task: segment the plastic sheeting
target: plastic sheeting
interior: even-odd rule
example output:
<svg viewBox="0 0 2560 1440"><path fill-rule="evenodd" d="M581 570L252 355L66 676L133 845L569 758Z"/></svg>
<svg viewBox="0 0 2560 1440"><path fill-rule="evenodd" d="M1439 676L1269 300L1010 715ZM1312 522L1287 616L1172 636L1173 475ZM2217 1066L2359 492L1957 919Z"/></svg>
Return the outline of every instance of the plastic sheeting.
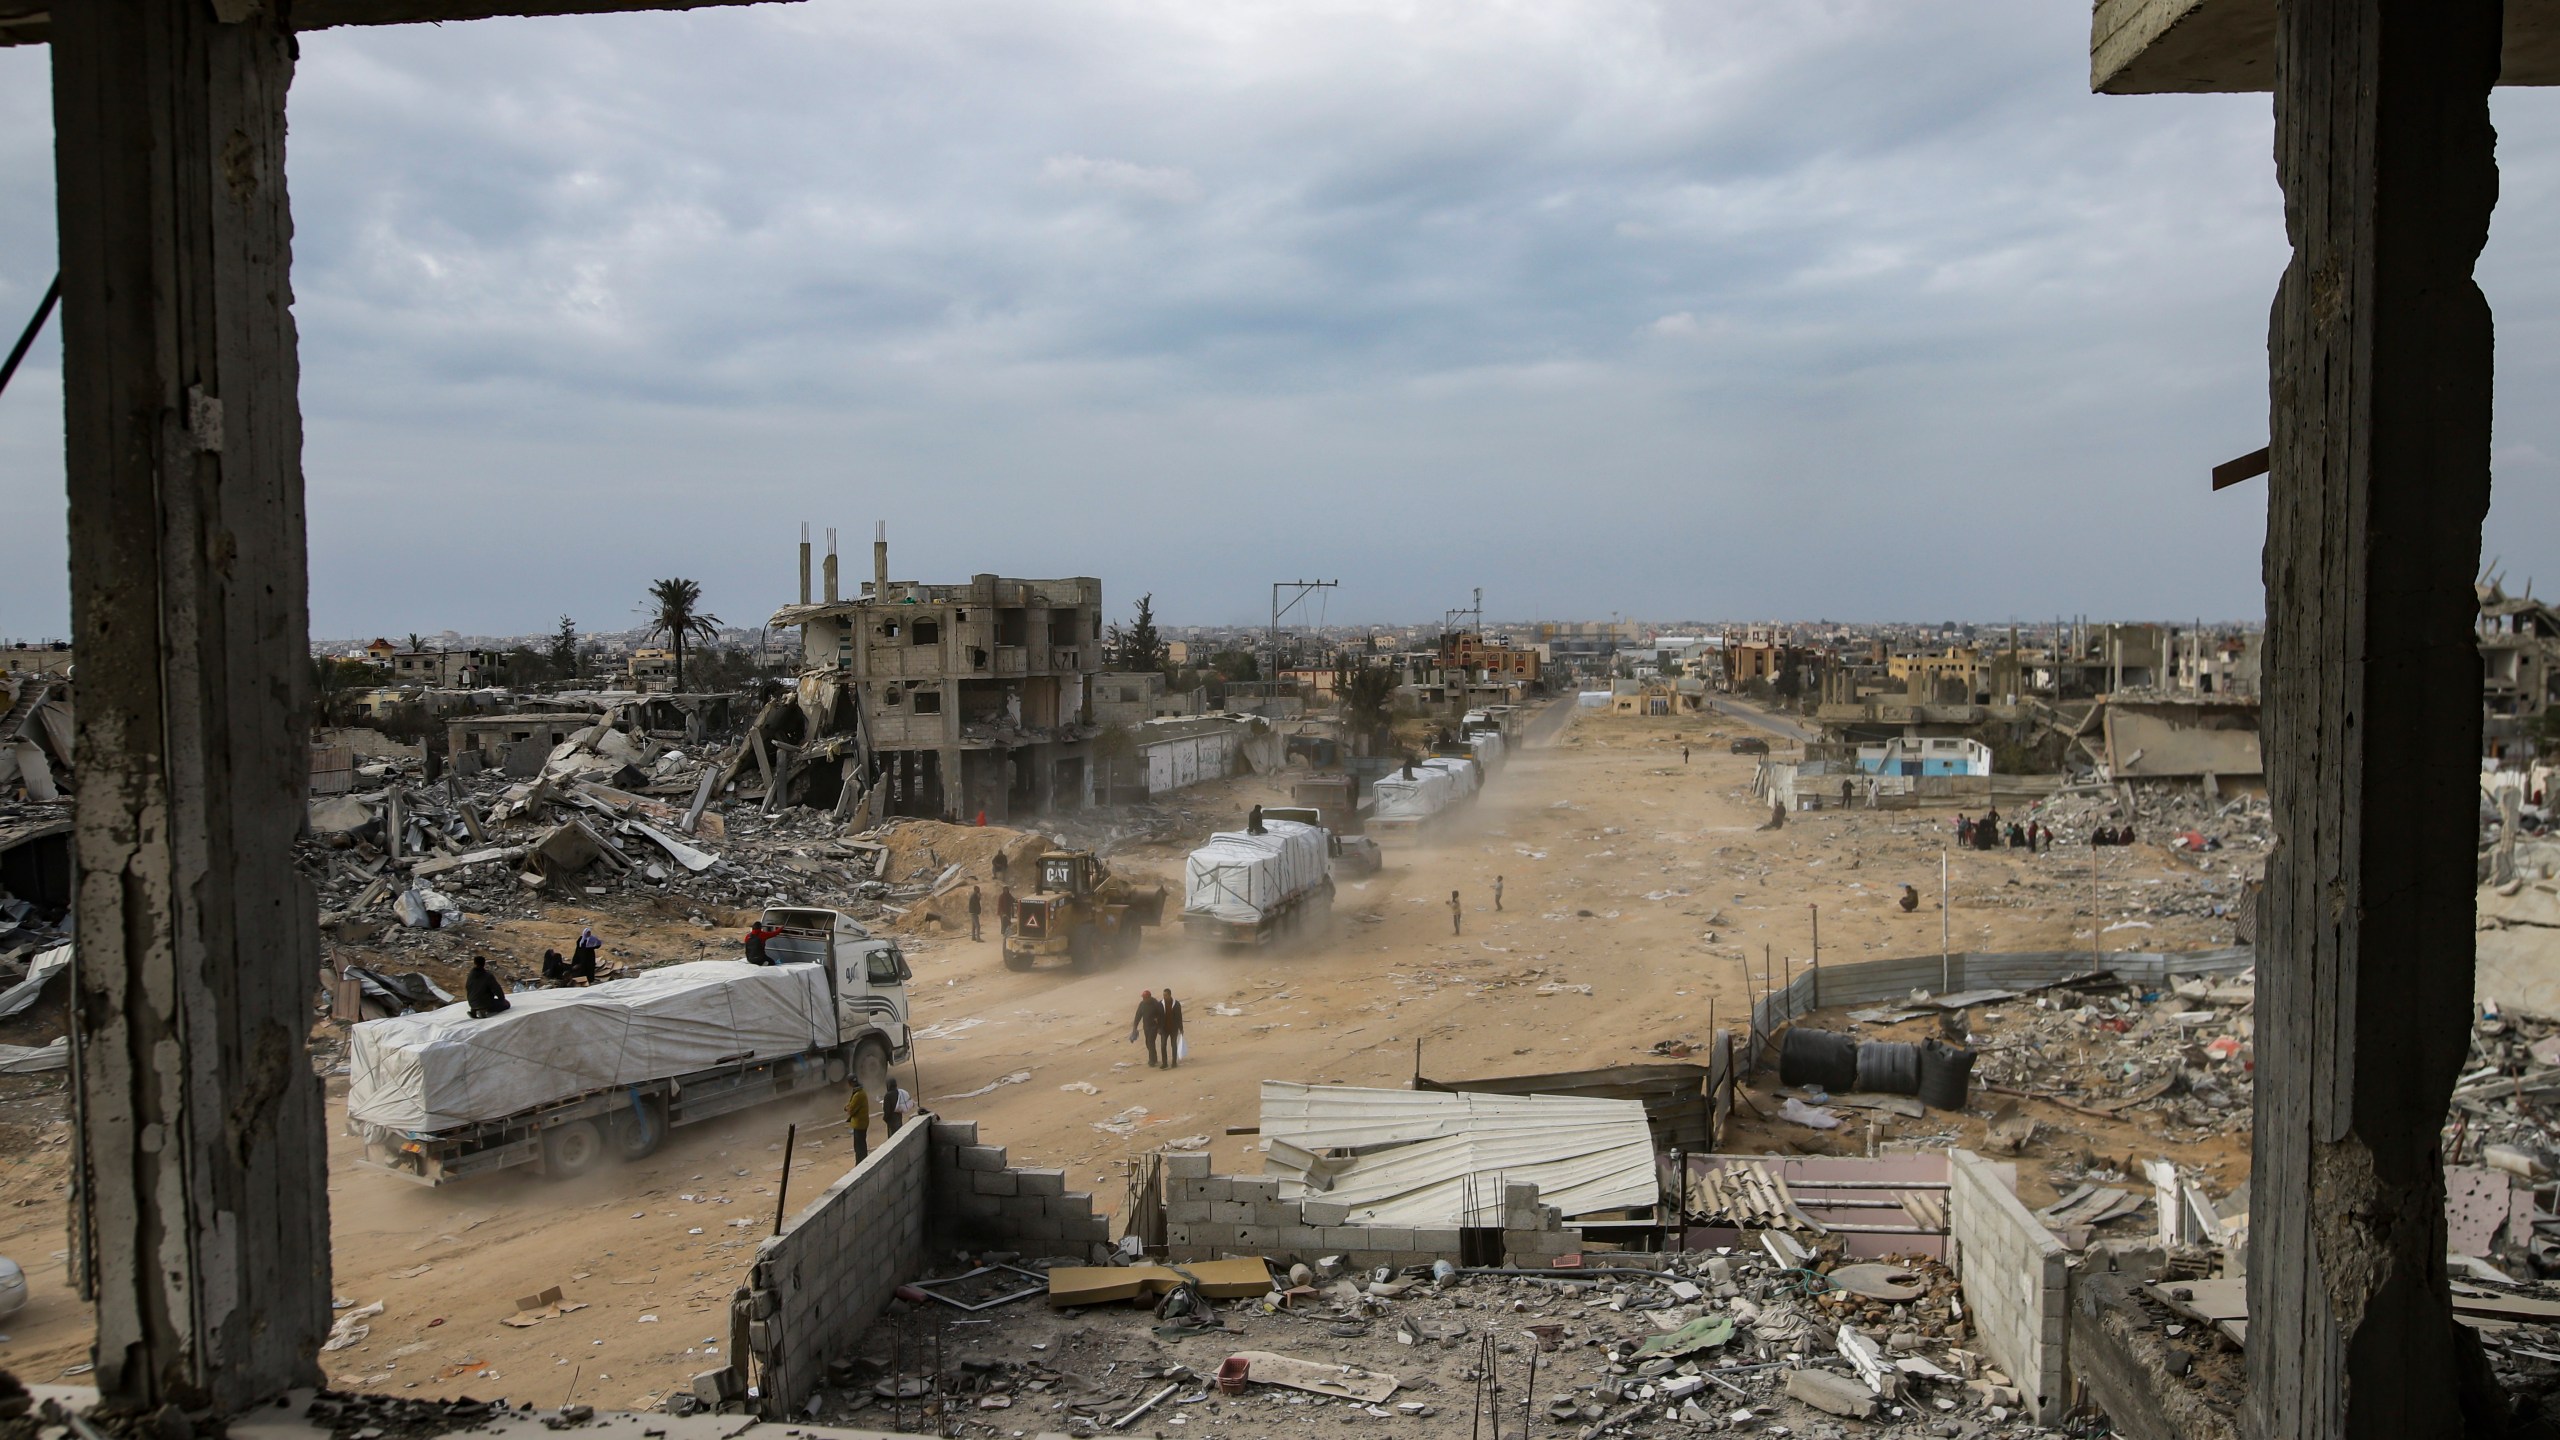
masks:
<svg viewBox="0 0 2560 1440"><path fill-rule="evenodd" d="M1488 774L1502 762L1506 751L1505 741L1497 731L1478 731L1467 738L1476 761Z"/></svg>
<svg viewBox="0 0 2560 1440"><path fill-rule="evenodd" d="M1191 852L1185 862L1185 912L1240 923L1257 923L1291 898L1322 884L1329 874L1327 835L1321 827L1295 821L1267 820L1264 835L1239 832L1213 834L1208 843Z"/></svg>
<svg viewBox="0 0 2560 1440"><path fill-rule="evenodd" d="M1370 782L1375 804L1372 818L1379 820L1428 820L1448 807L1457 797L1456 780L1445 770L1416 765L1409 779L1402 769Z"/></svg>
<svg viewBox="0 0 2560 1440"><path fill-rule="evenodd" d="M463 1003L426 1013L367 1021L352 1027L348 1114L353 1121L399 1131L429 1133L492 1120L587 1093L754 1059L771 1059L837 1043L827 979L818 964L759 966L740 961L705 961L669 966L600 986L514 992L508 1012L474 1020Z"/></svg>
<svg viewBox="0 0 2560 1440"><path fill-rule="evenodd" d="M1451 775L1454 782L1453 797L1460 799L1472 796L1481 788L1483 770L1474 760L1457 757L1439 756L1422 761L1416 766L1417 770L1428 767L1443 770Z"/></svg>

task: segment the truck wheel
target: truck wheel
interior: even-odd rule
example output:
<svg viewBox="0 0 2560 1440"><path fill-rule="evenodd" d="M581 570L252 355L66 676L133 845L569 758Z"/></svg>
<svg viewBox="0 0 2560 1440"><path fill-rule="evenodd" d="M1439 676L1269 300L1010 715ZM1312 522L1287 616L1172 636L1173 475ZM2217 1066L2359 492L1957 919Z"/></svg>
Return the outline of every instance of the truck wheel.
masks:
<svg viewBox="0 0 2560 1440"><path fill-rule="evenodd" d="M1003 963L1007 969L1015 971L1028 971L1034 968L1034 961L1031 955L1007 947L1003 952Z"/></svg>
<svg viewBox="0 0 2560 1440"><path fill-rule="evenodd" d="M871 1098L875 1110L884 1107L889 1087L889 1061L886 1047L878 1041L867 1041L858 1049L854 1063L854 1075Z"/></svg>
<svg viewBox="0 0 2560 1440"><path fill-rule="evenodd" d="M571 1179L594 1170L602 1161L605 1151L604 1141L593 1122L581 1120L546 1128L542 1133L542 1151L546 1177L555 1180Z"/></svg>
<svg viewBox="0 0 2560 1440"><path fill-rule="evenodd" d="M1070 961L1072 969L1080 973L1090 973L1097 969L1101 958L1099 939L1092 925L1078 927L1072 934L1070 941Z"/></svg>
<svg viewBox="0 0 2560 1440"><path fill-rule="evenodd" d="M646 1159L661 1147L668 1133L664 1101L651 1097L613 1111L609 1124L610 1138L615 1154L626 1163Z"/></svg>

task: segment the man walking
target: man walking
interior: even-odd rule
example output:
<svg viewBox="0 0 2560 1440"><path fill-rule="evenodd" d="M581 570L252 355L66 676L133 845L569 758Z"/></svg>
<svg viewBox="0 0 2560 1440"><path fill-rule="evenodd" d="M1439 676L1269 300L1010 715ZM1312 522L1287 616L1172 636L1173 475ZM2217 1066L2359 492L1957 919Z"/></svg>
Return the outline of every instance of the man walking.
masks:
<svg viewBox="0 0 2560 1440"><path fill-rule="evenodd" d="M1169 987L1162 998L1164 1002L1165 1068L1177 1068L1181 1058L1184 1029L1183 1007Z"/></svg>
<svg viewBox="0 0 2560 1440"><path fill-rule="evenodd" d="M1451 917L1453 938L1461 933L1462 906L1459 891L1453 890L1448 902L1448 906Z"/></svg>
<svg viewBox="0 0 2560 1440"><path fill-rule="evenodd" d="M867 1134L871 1117L870 1100L859 1078L851 1081L845 1109L845 1118L853 1139L858 1165L867 1158L868 1142Z"/></svg>
<svg viewBox="0 0 2560 1440"><path fill-rule="evenodd" d="M1000 887L998 902L999 930L1001 935L1011 935L1016 916L1018 903L1008 884Z"/></svg>
<svg viewBox="0 0 2560 1440"><path fill-rule="evenodd" d="M1137 1007L1129 1039L1135 1041L1143 1034L1147 1049L1149 1067L1159 1069L1159 1053L1162 1042L1166 1007L1149 991L1142 991L1142 998Z"/></svg>
<svg viewBox="0 0 2560 1440"><path fill-rule="evenodd" d="M1499 913L1503 908L1504 877L1498 874L1493 882L1492 891L1493 909Z"/></svg>
<svg viewBox="0 0 2560 1440"><path fill-rule="evenodd" d="M1690 747L1688 743L1684 741L1681 746L1681 754L1684 767L1690 763Z"/></svg>
<svg viewBox="0 0 2560 1440"><path fill-rule="evenodd" d="M982 942L981 927L982 899L980 888L974 883L970 886L967 903L971 932L972 943Z"/></svg>
<svg viewBox="0 0 2560 1440"><path fill-rule="evenodd" d="M888 1082L888 1092L883 1102L884 1137L893 1137L909 1117L913 1107L913 1096L903 1089L892 1075Z"/></svg>

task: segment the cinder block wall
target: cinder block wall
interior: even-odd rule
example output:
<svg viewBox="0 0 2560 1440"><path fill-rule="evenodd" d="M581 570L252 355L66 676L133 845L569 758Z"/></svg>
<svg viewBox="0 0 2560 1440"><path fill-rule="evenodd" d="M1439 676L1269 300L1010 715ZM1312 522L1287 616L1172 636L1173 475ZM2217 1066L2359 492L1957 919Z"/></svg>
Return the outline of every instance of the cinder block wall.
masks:
<svg viewBox="0 0 2560 1440"><path fill-rule="evenodd" d="M856 1343L897 1287L920 1274L925 1261L929 1135L923 1124L906 1125L786 1223L783 1232L760 1245L749 1275L747 1345L762 1414L772 1419L795 1413L822 1378L827 1361Z"/></svg>
<svg viewBox="0 0 2560 1440"><path fill-rule="evenodd" d="M1460 1232L1454 1228L1401 1228L1351 1224L1346 1205L1319 1200L1282 1201L1277 1178L1211 1175L1208 1155L1170 1154L1164 1163L1168 1258L1177 1261L1209 1260L1225 1254L1251 1254L1288 1262L1338 1255L1356 1267L1416 1265L1459 1258ZM1557 1208L1540 1204L1537 1186L1513 1181L1505 1186L1503 1213L1504 1246L1510 1264L1532 1268L1546 1267L1558 1256L1581 1249L1579 1234L1566 1228Z"/></svg>
<svg viewBox="0 0 2560 1440"><path fill-rule="evenodd" d="M1067 1190L1063 1169L1009 1166L1005 1148L980 1144L975 1122L932 1121L929 1190L933 1200L928 1224L935 1244L970 1249L1008 1249L1034 1256L1070 1256L1099 1261L1096 1251L1109 1245L1109 1217L1095 1212L1090 1193Z"/></svg>
<svg viewBox="0 0 2560 1440"><path fill-rule="evenodd" d="M2069 1314L2069 1256L2064 1246L2046 1231L2003 1180L2000 1166L1959 1148L1950 1152L1949 1221L1969 1315L1985 1350L2019 1386L2037 1423L2060 1414L2066 1402L2064 1382Z"/></svg>

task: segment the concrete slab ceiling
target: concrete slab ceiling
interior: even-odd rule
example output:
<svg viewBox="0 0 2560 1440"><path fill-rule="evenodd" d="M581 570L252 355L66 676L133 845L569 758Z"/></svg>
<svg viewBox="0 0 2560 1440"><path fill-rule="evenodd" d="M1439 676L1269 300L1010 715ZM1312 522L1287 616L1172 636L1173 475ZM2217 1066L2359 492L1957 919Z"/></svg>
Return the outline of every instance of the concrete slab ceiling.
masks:
<svg viewBox="0 0 2560 1440"><path fill-rule="evenodd" d="M2276 0L2098 0L2093 9L2091 36L2091 86L2098 93L2131 94L2271 92L2274 78ZM2506 0L2502 85L2560 85L2560 0Z"/></svg>

